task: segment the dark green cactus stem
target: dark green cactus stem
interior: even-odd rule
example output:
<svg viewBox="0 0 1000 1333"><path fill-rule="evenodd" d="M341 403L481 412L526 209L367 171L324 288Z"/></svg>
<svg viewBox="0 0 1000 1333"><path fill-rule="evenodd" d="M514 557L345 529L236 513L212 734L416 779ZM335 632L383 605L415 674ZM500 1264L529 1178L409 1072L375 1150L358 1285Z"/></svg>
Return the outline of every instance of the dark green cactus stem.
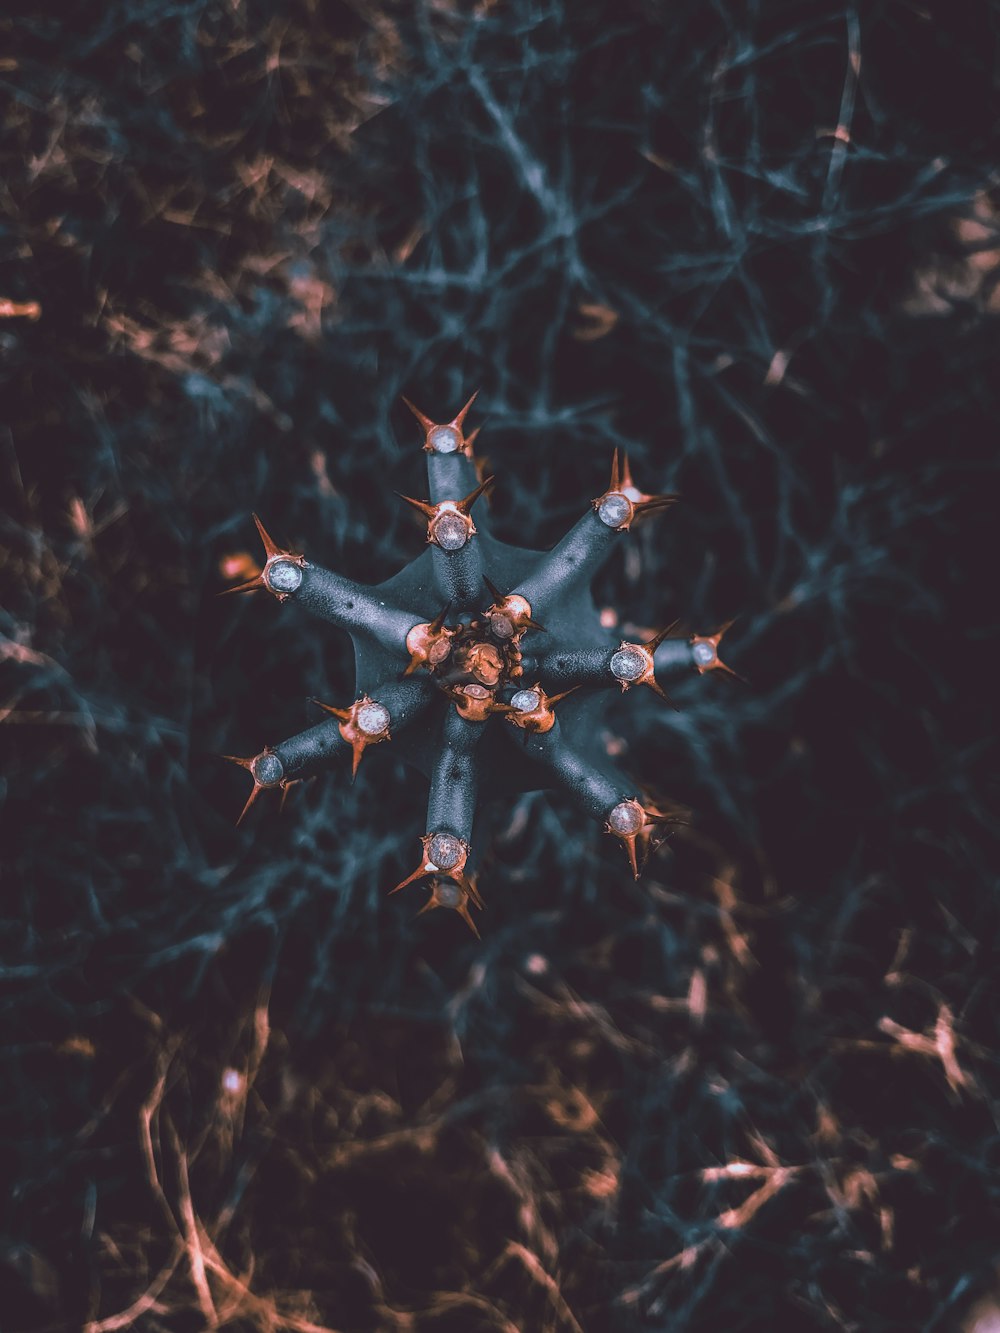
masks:
<svg viewBox="0 0 1000 1333"><path fill-rule="evenodd" d="M500 795L550 784L567 792L578 807L622 842L635 876L656 828L671 817L641 800L635 783L616 770L600 746L594 713L604 691L646 686L666 699L656 672L729 670L718 657L718 644L728 625L711 635L671 640L672 626L643 641L614 638L602 624L589 594L592 577L635 520L666 510L678 497L639 492L625 461L614 455L609 486L551 552L539 553L508 546L490 534L485 498L493 479L479 480L463 424L472 399L450 423L434 423L408 403L424 430L430 500L403 498L426 518L427 549L389 581L374 588L356 584L277 546L257 519L267 558L260 575L230 592L262 590L352 634L356 658L356 698L347 707L320 704L332 717L250 758L234 758L254 780L241 820L260 793L316 775L350 753L355 773L366 749L388 741L430 778L430 790L421 861L395 891L421 879L431 885L427 908L450 907L475 930L469 908L482 906L471 871L476 817L482 803Z"/></svg>

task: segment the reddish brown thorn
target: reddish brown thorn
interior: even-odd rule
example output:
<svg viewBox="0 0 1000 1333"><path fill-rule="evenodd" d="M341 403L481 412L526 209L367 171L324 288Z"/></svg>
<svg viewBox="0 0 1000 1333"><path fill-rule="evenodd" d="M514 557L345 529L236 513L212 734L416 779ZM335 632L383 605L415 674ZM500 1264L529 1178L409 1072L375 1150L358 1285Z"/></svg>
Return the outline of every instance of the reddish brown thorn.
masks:
<svg viewBox="0 0 1000 1333"><path fill-rule="evenodd" d="M679 708L662 688L653 674L650 677L640 683L645 685L655 694L674 709L674 711L680 712Z"/></svg>
<svg viewBox="0 0 1000 1333"><path fill-rule="evenodd" d="M658 496L652 496L645 500L635 502L636 517L641 518L662 512L679 502L680 497L676 494L667 494Z"/></svg>
<svg viewBox="0 0 1000 1333"><path fill-rule="evenodd" d="M679 623L679 619L676 619L663 629L662 629L652 638L646 642L643 646L646 651L654 654L659 647L665 640L676 628Z"/></svg>
<svg viewBox="0 0 1000 1333"><path fill-rule="evenodd" d="M323 710L343 721L347 721L350 717L350 711L336 708L321 702L320 700L314 698L310 701Z"/></svg>
<svg viewBox="0 0 1000 1333"><path fill-rule="evenodd" d="M619 473L619 451L616 447L614 451L611 470L611 477L608 492L617 492L621 489L621 485Z"/></svg>
<svg viewBox="0 0 1000 1333"><path fill-rule="evenodd" d="M472 506L478 498L492 488L496 477L490 476L480 483L476 488L460 501L456 502L455 506L461 514L468 516Z"/></svg>
<svg viewBox="0 0 1000 1333"><path fill-rule="evenodd" d="M281 783L281 797L279 805L279 814L283 813L289 795L293 787L301 784L303 780L299 779Z"/></svg>
<svg viewBox="0 0 1000 1333"><path fill-rule="evenodd" d="M454 428L461 429L463 425L465 418L472 406L478 396L479 390L477 389L471 396L467 402L455 417L449 424Z"/></svg>
<svg viewBox="0 0 1000 1333"><path fill-rule="evenodd" d="M742 675L736 672L720 659L717 664L717 669L723 673L745 685L749 685L748 679Z"/></svg>
<svg viewBox="0 0 1000 1333"><path fill-rule="evenodd" d="M252 770L253 757L247 758L228 755L220 755L219 757L226 761L231 762L251 772Z"/></svg>
<svg viewBox="0 0 1000 1333"><path fill-rule="evenodd" d="M264 788L255 783L253 788L239 816L236 821L236 827L239 827Z"/></svg>
<svg viewBox="0 0 1000 1333"><path fill-rule="evenodd" d="M412 883L426 876L429 873L422 864L402 881L389 891L389 896L396 894Z"/></svg>
<svg viewBox="0 0 1000 1333"><path fill-rule="evenodd" d="M477 390L455 417L448 423L436 423L418 410L412 402L404 397L403 401L416 418L424 431L425 439L423 447L426 452L445 454L463 453L471 457L472 447L478 428L468 438L463 435L463 425L465 418L477 396Z"/></svg>
<svg viewBox="0 0 1000 1333"><path fill-rule="evenodd" d="M253 591L266 586L262 573L252 579L240 585L225 589L220 591L216 596L222 596Z"/></svg>
<svg viewBox="0 0 1000 1333"><path fill-rule="evenodd" d="M417 420L427 435L433 429L435 424L413 404L410 400L403 396L402 400Z"/></svg>
<svg viewBox="0 0 1000 1333"><path fill-rule="evenodd" d="M398 492L395 492L398 496L425 516L430 521L434 519L438 507L427 502L423 502Z"/></svg>
<svg viewBox="0 0 1000 1333"><path fill-rule="evenodd" d="M285 554L277 545L270 536L264 527L258 515L254 512L252 516L265 549L266 554L269 559L281 554Z"/></svg>
<svg viewBox="0 0 1000 1333"><path fill-rule="evenodd" d="M635 484L631 472L628 458L626 454L618 488L634 507L634 517L639 518L653 515L666 509L678 502L680 497L676 494L654 495L642 492Z"/></svg>

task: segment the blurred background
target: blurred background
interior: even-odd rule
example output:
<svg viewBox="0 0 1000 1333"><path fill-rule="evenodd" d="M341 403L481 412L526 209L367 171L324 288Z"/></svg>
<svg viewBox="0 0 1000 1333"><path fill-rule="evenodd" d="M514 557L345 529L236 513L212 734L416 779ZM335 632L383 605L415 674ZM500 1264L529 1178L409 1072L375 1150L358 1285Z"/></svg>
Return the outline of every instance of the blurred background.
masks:
<svg viewBox="0 0 1000 1333"><path fill-rule="evenodd" d="M1000 1181L997 1060L996 487L1000 278L996 5L511 0L465 4L351 0L71 0L48 12L11 0L0 19L3 134L0 285L3 836L0 1325L4 1330L486 1331L995 1329ZM683 505L639 530L596 580L596 604L649 631L675 618L704 634L736 615L723 655L750 683L692 673L670 684L679 714L650 697L609 698L605 742L626 770L693 813L635 884L619 848L556 795L531 793L498 807L482 875L481 944L447 911L414 918L422 890L385 897L416 861L427 786L385 747L368 755L353 788L343 770L296 789L282 814L265 801L235 830L248 781L217 754L252 754L315 721L307 699L354 699L351 640L265 597L215 598L259 567L251 510L290 548L364 583L384 580L423 549L421 528L392 492L425 495L420 433L400 397L447 421L477 387L478 448L496 472L495 531L519 545L550 547L606 486L612 450L626 447L643 490L682 492Z"/></svg>

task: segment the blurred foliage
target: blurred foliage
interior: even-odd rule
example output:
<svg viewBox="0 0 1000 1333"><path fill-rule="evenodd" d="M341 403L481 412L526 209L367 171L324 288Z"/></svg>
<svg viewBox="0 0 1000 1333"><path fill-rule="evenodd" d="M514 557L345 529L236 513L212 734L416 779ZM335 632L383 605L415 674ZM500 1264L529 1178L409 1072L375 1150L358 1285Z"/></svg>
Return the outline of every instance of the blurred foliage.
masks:
<svg viewBox="0 0 1000 1333"><path fill-rule="evenodd" d="M827 2L370 4L367 0L70 0L50 11L13 1L0 16L4 167L0 187L3 767L4 1210L0 1228L0 1323L11 1330L250 1330L955 1329L996 1278L998 1210L995 595L975 579L994 564L998 393L997 6ZM354 685L348 640L267 601L217 602L213 595L258 555L248 514L332 569L374 583L410 560L424 539L392 492L420 486L421 454L401 393L445 417L477 386L489 418L481 440L502 480L493 508L500 537L550 545L605 483L612 448L627 447L641 485L685 500L597 580L598 603L649 629L677 616L702 631L739 612L729 657L753 687L695 677L675 691L681 714L631 694L611 716L622 764L696 813L635 886L618 851L555 798L532 794L505 812L485 874L481 946L444 912L413 921L385 892L413 863L425 785L386 754L234 832L245 784L213 755L254 750L305 725L307 697L344 698Z"/></svg>

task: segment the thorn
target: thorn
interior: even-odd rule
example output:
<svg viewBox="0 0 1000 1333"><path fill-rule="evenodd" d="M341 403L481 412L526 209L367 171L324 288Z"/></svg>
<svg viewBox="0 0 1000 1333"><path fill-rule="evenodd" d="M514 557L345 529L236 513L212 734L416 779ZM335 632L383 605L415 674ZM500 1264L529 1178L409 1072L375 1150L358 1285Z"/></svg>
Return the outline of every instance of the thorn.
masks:
<svg viewBox="0 0 1000 1333"><path fill-rule="evenodd" d="M463 515L468 516L472 506L479 497L492 488L495 481L495 476L490 476L480 483L476 488L460 501L456 502L456 507Z"/></svg>
<svg viewBox="0 0 1000 1333"><path fill-rule="evenodd" d="M235 764L249 771L252 771L253 758L246 758L229 755L219 755L218 757Z"/></svg>
<svg viewBox="0 0 1000 1333"><path fill-rule="evenodd" d="M681 497L675 493L660 495L652 495L641 492L635 484L631 472L627 455L625 455L624 465L620 482L620 489L635 505L637 510L642 509L646 512L653 512L649 507L654 505L664 508L677 502Z"/></svg>
<svg viewBox="0 0 1000 1333"><path fill-rule="evenodd" d="M455 428L461 430L466 416L479 394L478 388L471 396L465 405L449 424Z"/></svg>
<svg viewBox="0 0 1000 1333"><path fill-rule="evenodd" d="M412 883L426 876L429 872L421 865L402 881L389 891L388 897L394 895Z"/></svg>
<svg viewBox="0 0 1000 1333"><path fill-rule="evenodd" d="M279 814L283 814L291 789L297 785L301 785L302 779L294 780L281 784L281 796L279 806Z"/></svg>
<svg viewBox="0 0 1000 1333"><path fill-rule="evenodd" d="M608 489L611 492L618 492L621 488L619 477L619 451L616 447L614 451L612 462L610 483Z"/></svg>
<svg viewBox="0 0 1000 1333"><path fill-rule="evenodd" d="M449 423L435 423L418 409L411 401L404 396L403 401L415 417L424 431L425 439L423 447L426 452L447 454L452 453L464 453L467 457L472 457L472 445L478 432L479 427L467 437L463 434L463 423L478 394L478 389Z"/></svg>
<svg viewBox="0 0 1000 1333"><path fill-rule="evenodd" d="M635 503L636 517L643 517L664 511L679 502L681 496L675 493L652 497Z"/></svg>
<svg viewBox="0 0 1000 1333"><path fill-rule="evenodd" d="M310 702L342 721L347 721L350 717L350 711L339 709L333 706L326 704L315 698L311 698Z"/></svg>
<svg viewBox="0 0 1000 1333"><path fill-rule="evenodd" d="M402 400L413 414L427 434L433 429L435 424L424 414L407 398L403 395Z"/></svg>
<svg viewBox="0 0 1000 1333"><path fill-rule="evenodd" d="M254 512L252 516L265 549L266 554L269 559L279 555L285 554L277 545L270 536L264 527L258 515Z"/></svg>
<svg viewBox="0 0 1000 1333"><path fill-rule="evenodd" d="M673 632L680 622L676 619L663 629L662 629L652 638L643 645L646 651L654 654L659 647L669 635Z"/></svg>
<svg viewBox="0 0 1000 1333"><path fill-rule="evenodd" d="M220 591L215 595L222 596L253 591L266 586L264 579L263 574L259 574L252 579L240 585L228 588Z"/></svg>
<svg viewBox="0 0 1000 1333"><path fill-rule="evenodd" d="M636 844L636 835L628 835L622 839L624 845L628 856L634 879L638 880L640 874L637 863Z"/></svg>
<svg viewBox="0 0 1000 1333"><path fill-rule="evenodd" d="M655 694L679 713L680 709L662 688L654 675L650 675L649 678L639 682L646 685Z"/></svg>
<svg viewBox="0 0 1000 1333"><path fill-rule="evenodd" d="M400 498L423 514L430 521L435 517L437 507L431 504L414 499L399 492L395 492Z"/></svg>
<svg viewBox="0 0 1000 1333"><path fill-rule="evenodd" d="M264 788L255 782L254 786L239 816L236 821L236 827L239 827Z"/></svg>
<svg viewBox="0 0 1000 1333"><path fill-rule="evenodd" d="M494 599L495 603L501 601L503 596L493 582L484 574L483 576L483 580L488 590Z"/></svg>

